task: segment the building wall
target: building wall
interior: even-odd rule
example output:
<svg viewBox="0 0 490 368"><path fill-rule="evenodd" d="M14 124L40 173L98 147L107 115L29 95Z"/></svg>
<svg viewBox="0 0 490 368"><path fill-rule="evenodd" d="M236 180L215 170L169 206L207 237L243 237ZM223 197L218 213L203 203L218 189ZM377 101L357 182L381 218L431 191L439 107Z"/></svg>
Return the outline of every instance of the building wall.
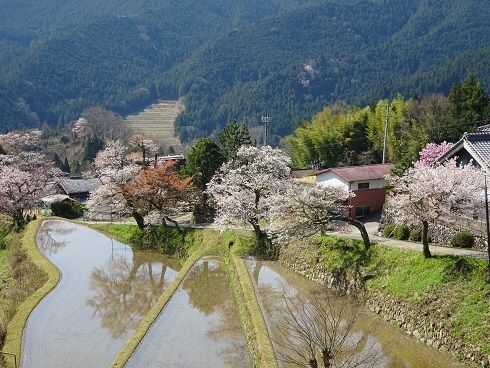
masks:
<svg viewBox="0 0 490 368"><path fill-rule="evenodd" d="M385 185L385 181L384 179L381 179L377 180L369 180L352 182L351 185L351 190L355 191L358 190L358 184L360 183L364 183L369 182L369 189L383 189Z"/></svg>
<svg viewBox="0 0 490 368"><path fill-rule="evenodd" d="M356 208L367 207L369 208L369 213L372 214L381 212L385 201L385 192L384 188L382 189L373 189L358 191L353 192L357 195L353 198L352 198L350 203L352 207L351 210L351 216L356 216Z"/></svg>
<svg viewBox="0 0 490 368"><path fill-rule="evenodd" d="M336 175L330 172L329 172L318 175L316 178L316 183L323 186L333 186L342 188L346 190L347 191L351 190L350 189L349 183L344 180Z"/></svg>
<svg viewBox="0 0 490 368"><path fill-rule="evenodd" d="M357 195L351 199L350 206L351 204L350 214L352 217L356 217L356 208L369 208L369 214L373 214L381 212L385 201L385 179L373 180L357 181L350 183L339 177L333 173L327 172L317 176L316 181L317 184L325 186L335 186L340 187L348 191L351 190ZM358 190L358 184L369 182L369 189L363 190Z"/></svg>

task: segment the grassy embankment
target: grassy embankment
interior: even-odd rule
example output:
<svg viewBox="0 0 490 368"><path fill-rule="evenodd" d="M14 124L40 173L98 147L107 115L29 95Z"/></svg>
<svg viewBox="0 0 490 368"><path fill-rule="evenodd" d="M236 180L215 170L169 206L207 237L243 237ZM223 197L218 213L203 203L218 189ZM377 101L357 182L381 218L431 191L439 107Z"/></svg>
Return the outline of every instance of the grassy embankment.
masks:
<svg viewBox="0 0 490 368"><path fill-rule="evenodd" d="M183 238L174 228L165 234L170 238L165 244L152 243L152 247L162 251L169 250L176 251L175 243L183 243L185 258L184 265L173 282L165 291L151 310L145 317L128 343L116 358L113 364L114 368L124 367L127 362L166 305L196 261L200 258L207 255L216 255L224 258L229 276L230 283L239 313L243 332L246 338L251 358L254 362L254 366L260 368L273 368L277 366L271 343L263 317L257 302L251 279L240 256L252 252L254 241L253 236L247 232L219 232L214 230L188 229L184 230ZM133 225L107 224L98 224L89 226L128 244L135 243L144 248L140 232L137 227ZM228 246L233 241L232 251L230 252ZM158 241L153 237L149 237L150 241Z"/></svg>
<svg viewBox="0 0 490 368"><path fill-rule="evenodd" d="M288 258L292 260L299 259L313 269L320 261L328 271L338 271L344 268L350 272L358 265L363 274L369 274L369 279L366 284L368 292L384 295L407 304L419 311L421 316L426 315L435 321L443 323L454 337L460 338L464 343L478 348L486 354L490 354L490 285L485 281L487 261L451 256L437 256L426 260L421 253L388 248L378 245L373 246L369 252L365 252L361 242L326 236L320 244L316 241L307 244L303 243L289 248L286 252Z"/></svg>
<svg viewBox="0 0 490 368"><path fill-rule="evenodd" d="M383 293L408 303L424 311L434 313L434 317L448 323L452 334L467 343L480 348L484 352L490 355L490 284L486 283L486 262L467 258L443 256L426 259L420 254L414 252L376 247L368 267L376 273L376 277L368 282L368 289Z"/></svg>
<svg viewBox="0 0 490 368"><path fill-rule="evenodd" d="M2 352L14 354L19 362L21 354L22 333L26 322L31 312L42 299L46 295L55 287L59 280L59 272L53 265L42 256L36 245L36 235L42 220L32 221L21 233L10 232L6 237L7 250L2 251L2 256L0 260L0 269L2 288L0 292L0 342L4 342ZM4 363L0 362L8 367L14 367L13 357L8 357Z"/></svg>

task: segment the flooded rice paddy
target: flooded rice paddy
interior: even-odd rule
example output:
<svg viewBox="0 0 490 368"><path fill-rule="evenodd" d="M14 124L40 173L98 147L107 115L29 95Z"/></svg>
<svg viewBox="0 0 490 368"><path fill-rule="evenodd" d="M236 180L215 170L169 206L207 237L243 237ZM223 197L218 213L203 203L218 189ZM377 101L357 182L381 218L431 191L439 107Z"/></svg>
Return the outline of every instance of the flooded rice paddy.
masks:
<svg viewBox="0 0 490 368"><path fill-rule="evenodd" d="M357 350L353 353L368 361L366 357L371 356L375 359L374 368L461 368L449 354L442 353L428 347L403 334L402 332L365 310L361 309L358 314L356 323L351 331L351 338L359 342L356 346ZM319 294L324 294L329 292L318 284L310 281L285 269L278 262L258 261L249 258L246 263L258 291L258 297L261 304L266 322L270 330L276 355L281 358L281 352L284 348L284 322L289 314L284 295L293 300L298 297L307 302L313 298L317 298ZM339 297L330 292L328 300L338 306L348 306L349 299ZM284 356L279 363L281 368L297 367L285 361ZM367 364L359 367L371 366Z"/></svg>
<svg viewBox="0 0 490 368"><path fill-rule="evenodd" d="M34 310L28 320L23 337L22 368L63 368L110 367L115 357L132 335L139 323L176 275L180 267L176 260L150 252L134 252L130 247L83 226L61 221L47 221L42 225L37 238L39 249L63 273L60 283ZM251 365L225 266L219 258L207 257L197 261L163 311L157 318L127 364L128 368L150 367L187 368L245 368ZM420 344L365 310L361 309L349 339L356 342L354 354L362 356L373 353L376 357L376 368L460 368L451 357ZM280 343L284 319L288 315L284 297L300 297L306 303L319 294L328 294L335 305L342 307L351 305L351 300L337 296L318 285L281 267L278 263L248 259L246 263L257 290L258 298L271 334L276 353L280 358L284 348ZM280 368L288 368L294 366L280 360Z"/></svg>
<svg viewBox="0 0 490 368"><path fill-rule="evenodd" d="M206 367L219 368L244 368L249 366L246 343L241 332L239 317L228 282L228 276L223 264L218 258L207 257L198 261L189 273L164 310L157 319L126 366L130 368L150 367L187 368L202 368Z"/></svg>
<svg viewBox="0 0 490 368"><path fill-rule="evenodd" d="M122 349L140 321L149 310L168 284L173 280L180 267L176 261L158 254L133 252L127 245L114 241L95 231L79 225L61 221L47 221L42 226L38 235L38 245L44 255L59 268L62 275L59 285L41 301L29 318L24 332L22 364L22 368L64 368L109 367L118 352Z"/></svg>

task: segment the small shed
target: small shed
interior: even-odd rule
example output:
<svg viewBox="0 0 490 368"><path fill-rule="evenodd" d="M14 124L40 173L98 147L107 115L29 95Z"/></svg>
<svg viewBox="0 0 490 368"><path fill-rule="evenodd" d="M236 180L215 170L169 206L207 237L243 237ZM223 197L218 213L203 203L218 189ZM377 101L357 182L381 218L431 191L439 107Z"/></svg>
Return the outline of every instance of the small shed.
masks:
<svg viewBox="0 0 490 368"><path fill-rule="evenodd" d="M91 193L95 192L102 184L101 180L97 178L69 178L65 179L61 179L58 184L60 188L62 193L68 196L73 199L83 203L87 201Z"/></svg>

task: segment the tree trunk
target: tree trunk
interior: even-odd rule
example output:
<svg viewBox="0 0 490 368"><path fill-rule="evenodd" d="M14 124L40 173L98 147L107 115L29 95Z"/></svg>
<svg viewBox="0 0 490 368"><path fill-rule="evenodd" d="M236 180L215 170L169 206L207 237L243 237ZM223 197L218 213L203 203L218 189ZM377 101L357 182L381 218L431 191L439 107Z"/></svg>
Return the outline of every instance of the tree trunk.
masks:
<svg viewBox="0 0 490 368"><path fill-rule="evenodd" d="M357 220L353 218L348 218L346 222L351 225L355 226L360 232L366 249L369 249L371 244L370 241L369 235L366 229L364 224L360 221Z"/></svg>
<svg viewBox="0 0 490 368"><path fill-rule="evenodd" d="M164 219L169 222L172 223L179 233L179 234L183 235L184 232L183 231L180 227L178 222L174 220L169 217L165 217Z"/></svg>
<svg viewBox="0 0 490 368"><path fill-rule="evenodd" d="M263 249L265 244L264 243L263 233L258 224L252 224L253 227L256 240L257 247L260 249Z"/></svg>
<svg viewBox="0 0 490 368"><path fill-rule="evenodd" d="M423 249L423 253L425 258L429 258L432 256L430 251L429 246L428 235L429 225L427 221L423 221L422 224L422 235Z"/></svg>
<svg viewBox="0 0 490 368"><path fill-rule="evenodd" d="M268 238L266 233L259 228L261 227L257 224L252 223L256 240L257 249L260 254L264 255L268 255L267 253L268 249L267 248L268 242Z"/></svg>
<svg viewBox="0 0 490 368"><path fill-rule="evenodd" d="M323 367L326 368L332 368L332 363L333 357L330 351L328 350L326 350L322 352Z"/></svg>
<svg viewBox="0 0 490 368"><path fill-rule="evenodd" d="M312 368L318 368L318 364L316 359L310 359L308 363L309 367Z"/></svg>
<svg viewBox="0 0 490 368"><path fill-rule="evenodd" d="M144 218L138 212L134 211L132 212L132 216L135 220L140 230L144 230L146 226L144 222Z"/></svg>
<svg viewBox="0 0 490 368"><path fill-rule="evenodd" d="M23 229L26 223L26 221L22 210L19 210L18 212L17 210L13 217L14 226L17 232Z"/></svg>

